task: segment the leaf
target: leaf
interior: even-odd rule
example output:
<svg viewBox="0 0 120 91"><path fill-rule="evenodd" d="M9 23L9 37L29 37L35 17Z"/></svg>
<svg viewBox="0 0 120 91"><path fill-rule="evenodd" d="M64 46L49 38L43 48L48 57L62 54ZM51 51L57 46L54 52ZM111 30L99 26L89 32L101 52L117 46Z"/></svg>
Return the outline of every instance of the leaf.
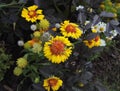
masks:
<svg viewBox="0 0 120 91"><path fill-rule="evenodd" d="M109 18L114 17L114 14L110 12L102 11L104 12L101 12L100 16L103 17L108 17Z"/></svg>
<svg viewBox="0 0 120 91"><path fill-rule="evenodd" d="M19 0L18 3L27 3L27 0Z"/></svg>
<svg viewBox="0 0 120 91"><path fill-rule="evenodd" d="M93 19L93 23L92 21L93 26L100 22L100 17L97 15L95 15Z"/></svg>
<svg viewBox="0 0 120 91"><path fill-rule="evenodd" d="M88 23L87 25L86 23L85 29L87 30L91 28L92 24L93 23Z"/></svg>
<svg viewBox="0 0 120 91"><path fill-rule="evenodd" d="M119 35L120 33L120 27L114 27L114 28L118 33Z"/></svg>
<svg viewBox="0 0 120 91"><path fill-rule="evenodd" d="M90 40L96 37L97 36L99 35L96 33L91 33L87 35L86 39L89 40Z"/></svg>
<svg viewBox="0 0 120 91"><path fill-rule="evenodd" d="M87 84L90 79L92 79L93 75L91 72L87 71L83 73L80 78L82 83L85 84Z"/></svg>
<svg viewBox="0 0 120 91"><path fill-rule="evenodd" d="M106 26L105 36L106 34L106 36L110 36L110 32L112 29L112 27L109 21Z"/></svg>
<svg viewBox="0 0 120 91"><path fill-rule="evenodd" d="M86 16L85 13L80 12L78 15L78 19L76 20L80 21L81 24L84 24L86 20Z"/></svg>
<svg viewBox="0 0 120 91"><path fill-rule="evenodd" d="M96 82L95 85L95 89L98 89L97 90L98 91L107 91L107 90L100 82ZM95 90L95 91L96 91L96 90Z"/></svg>
<svg viewBox="0 0 120 91"><path fill-rule="evenodd" d="M116 20L112 20L111 19L110 24L118 26L116 25L119 25L119 22Z"/></svg>

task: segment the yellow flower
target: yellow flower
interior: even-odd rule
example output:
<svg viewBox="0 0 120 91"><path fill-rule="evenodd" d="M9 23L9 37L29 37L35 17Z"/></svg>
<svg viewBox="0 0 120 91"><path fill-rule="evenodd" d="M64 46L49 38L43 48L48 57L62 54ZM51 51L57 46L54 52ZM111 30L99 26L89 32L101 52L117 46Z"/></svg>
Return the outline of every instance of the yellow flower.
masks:
<svg viewBox="0 0 120 91"><path fill-rule="evenodd" d="M101 42L101 40L99 36L96 36L96 37L90 40L85 40L82 42L86 43L84 44L90 48L92 48L96 46L100 46Z"/></svg>
<svg viewBox="0 0 120 91"><path fill-rule="evenodd" d="M17 76L21 75L23 71L22 68L18 67L15 67L13 71L13 74Z"/></svg>
<svg viewBox="0 0 120 91"><path fill-rule="evenodd" d="M89 47L90 48L94 47L94 41L92 40L84 40L83 43L84 41L85 45Z"/></svg>
<svg viewBox="0 0 120 91"><path fill-rule="evenodd" d="M41 34L40 31L35 31L33 34L34 37L39 38L40 38Z"/></svg>
<svg viewBox="0 0 120 91"><path fill-rule="evenodd" d="M70 55L72 51L71 48L72 50L72 45L68 39L69 38L67 38L60 36L55 36L57 37L53 38L47 42L45 42L44 49L43 48L44 54L44 56L48 58L52 63L58 63L58 64L62 62L65 62L68 58Z"/></svg>
<svg viewBox="0 0 120 91"><path fill-rule="evenodd" d="M53 77L46 78L48 79L45 79L43 84L44 88L48 91L50 91L51 88L53 91L56 91L62 86L63 82L60 78L52 76Z"/></svg>
<svg viewBox="0 0 120 91"><path fill-rule="evenodd" d="M49 21L46 19L42 19L44 20L41 20L38 26L39 28L39 30L44 31L48 30L48 29L50 25Z"/></svg>
<svg viewBox="0 0 120 91"><path fill-rule="evenodd" d="M17 66L21 68L25 68L26 67L28 62L27 61L25 58L18 58L17 61Z"/></svg>
<svg viewBox="0 0 120 91"><path fill-rule="evenodd" d="M101 42L101 40L99 36L96 36L94 39L95 43L94 41L94 46L100 46Z"/></svg>
<svg viewBox="0 0 120 91"><path fill-rule="evenodd" d="M38 20L42 20L44 17L43 13L42 15L42 10L37 8L39 7L36 5L34 5L29 7L26 9L27 8L23 8L21 16L27 20L27 21L36 22Z"/></svg>
<svg viewBox="0 0 120 91"><path fill-rule="evenodd" d="M61 28L60 29L62 34L66 37L71 37L75 39L77 39L81 36L83 32L82 31L77 24L73 23L71 23L68 21L64 21L64 23L61 23Z"/></svg>

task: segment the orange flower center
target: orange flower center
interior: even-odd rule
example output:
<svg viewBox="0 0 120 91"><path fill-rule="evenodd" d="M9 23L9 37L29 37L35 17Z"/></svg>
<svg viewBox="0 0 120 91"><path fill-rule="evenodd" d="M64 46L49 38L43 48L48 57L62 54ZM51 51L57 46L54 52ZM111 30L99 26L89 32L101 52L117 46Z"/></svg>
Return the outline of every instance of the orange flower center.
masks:
<svg viewBox="0 0 120 91"><path fill-rule="evenodd" d="M96 36L94 40L95 42L99 41L100 37L98 36L97 37Z"/></svg>
<svg viewBox="0 0 120 91"><path fill-rule="evenodd" d="M59 40L55 40L50 47L50 49L52 53L52 54L59 55L64 52L64 48L65 46L63 42Z"/></svg>
<svg viewBox="0 0 120 91"><path fill-rule="evenodd" d="M74 26L70 24L66 26L65 30L69 33L69 32L73 33L76 32L75 26Z"/></svg>
<svg viewBox="0 0 120 91"><path fill-rule="evenodd" d="M55 86L57 84L58 80L53 78L52 78L48 80L49 86Z"/></svg>
<svg viewBox="0 0 120 91"><path fill-rule="evenodd" d="M88 43L90 45L93 43L92 40L89 40Z"/></svg>
<svg viewBox="0 0 120 91"><path fill-rule="evenodd" d="M31 18L35 17L36 15L36 11L32 10L28 12L28 14L30 17Z"/></svg>

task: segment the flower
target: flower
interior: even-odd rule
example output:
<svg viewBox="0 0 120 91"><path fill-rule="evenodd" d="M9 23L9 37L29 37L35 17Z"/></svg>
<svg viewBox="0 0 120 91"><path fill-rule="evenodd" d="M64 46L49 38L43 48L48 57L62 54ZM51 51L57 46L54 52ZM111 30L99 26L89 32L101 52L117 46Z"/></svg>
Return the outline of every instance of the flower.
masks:
<svg viewBox="0 0 120 91"><path fill-rule="evenodd" d="M42 10L40 9L36 9L39 7L37 5L33 5L29 7L26 9L27 8L23 8L21 16L27 20L29 23L29 21L34 22L36 22L38 20L42 20L44 17L43 13L42 15Z"/></svg>
<svg viewBox="0 0 120 91"><path fill-rule="evenodd" d="M53 38L47 42L45 42L43 52L44 50L44 56L48 58L50 62L51 61L53 63L58 63L58 64L62 62L65 62L68 58L70 55L72 51L71 48L72 50L72 45L68 39L69 38L67 38L60 36L55 36L57 37Z"/></svg>
<svg viewBox="0 0 120 91"><path fill-rule="evenodd" d="M106 23L102 22L100 22L94 26L91 27L91 29L93 33L97 33L98 32L99 33L107 31L106 30Z"/></svg>
<svg viewBox="0 0 120 91"><path fill-rule="evenodd" d="M65 23L61 23L61 28L60 29L62 34L66 37L71 37L75 39L77 39L81 36L83 32L82 31L78 26L78 25L74 23L70 23L70 22L66 20L66 21L63 22Z"/></svg>
<svg viewBox="0 0 120 91"><path fill-rule="evenodd" d="M80 5L77 7L76 6L76 11L78 11L80 9L84 9L84 6Z"/></svg>
<svg viewBox="0 0 120 91"><path fill-rule="evenodd" d="M105 40L101 39L100 42L101 42L100 46L106 46L106 44Z"/></svg>
<svg viewBox="0 0 120 91"><path fill-rule="evenodd" d="M26 59L21 57L22 58L18 58L17 61L17 66L21 68L25 68L26 67L28 62L27 61Z"/></svg>
<svg viewBox="0 0 120 91"><path fill-rule="evenodd" d="M34 31L38 28L37 27L35 24L32 24L30 27L31 30Z"/></svg>
<svg viewBox="0 0 120 91"><path fill-rule="evenodd" d="M33 45L32 51L35 53L38 53L39 54L42 49L42 45L38 43L36 43L34 44Z"/></svg>
<svg viewBox="0 0 120 91"><path fill-rule="evenodd" d="M44 32L41 37L41 41L44 42L45 42L51 39L52 37L52 35L48 32Z"/></svg>
<svg viewBox="0 0 120 91"><path fill-rule="evenodd" d="M13 74L17 76L21 75L23 71L22 68L18 67L15 67L13 71Z"/></svg>
<svg viewBox="0 0 120 91"><path fill-rule="evenodd" d="M93 40L94 40L94 46L100 46L101 42L100 36L96 36Z"/></svg>
<svg viewBox="0 0 120 91"><path fill-rule="evenodd" d="M44 20L41 20L38 26L40 28L38 29L44 31L48 30L48 29L50 25L49 21L46 19L42 19Z"/></svg>
<svg viewBox="0 0 120 91"><path fill-rule="evenodd" d="M20 40L17 42L18 46L23 46L24 45L24 41L22 40Z"/></svg>
<svg viewBox="0 0 120 91"><path fill-rule="evenodd" d="M40 31L35 31L33 34L34 37L39 38L40 38L41 34Z"/></svg>
<svg viewBox="0 0 120 91"><path fill-rule="evenodd" d="M85 40L82 42L86 43L84 44L90 48L92 48L96 46L100 46L101 42L101 40L99 36L96 36L96 37L90 40Z"/></svg>
<svg viewBox="0 0 120 91"><path fill-rule="evenodd" d="M45 79L43 84L44 88L48 91L50 91L51 88L53 91L56 91L62 86L63 82L60 78L53 76L51 77L50 77L46 79Z"/></svg>
<svg viewBox="0 0 120 91"><path fill-rule="evenodd" d="M56 28L60 28L60 24L58 23L56 23L55 26Z"/></svg>
<svg viewBox="0 0 120 91"><path fill-rule="evenodd" d="M89 47L90 48L94 47L94 41L92 40L84 40L83 43L84 41L85 45Z"/></svg>
<svg viewBox="0 0 120 91"><path fill-rule="evenodd" d="M41 41L40 42L39 38L35 38L35 37L31 40L30 40L25 43L27 45L23 46L27 49L33 47L33 46L35 43L39 43L40 45Z"/></svg>

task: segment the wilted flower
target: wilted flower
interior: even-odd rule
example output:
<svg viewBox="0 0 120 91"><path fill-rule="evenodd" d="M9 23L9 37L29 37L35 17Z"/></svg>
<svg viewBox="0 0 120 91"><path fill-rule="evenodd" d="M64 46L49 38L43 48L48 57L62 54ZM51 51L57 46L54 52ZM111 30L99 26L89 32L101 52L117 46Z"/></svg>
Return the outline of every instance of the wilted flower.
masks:
<svg viewBox="0 0 120 91"><path fill-rule="evenodd" d="M47 42L45 42L44 49L43 48L44 54L44 56L48 58L52 63L58 63L58 64L67 60L70 55L72 51L71 49L73 48L71 47L72 45L68 39L69 38L67 38L60 36L56 36L56 37L52 39Z"/></svg>
<svg viewBox="0 0 120 91"><path fill-rule="evenodd" d="M23 46L24 45L24 41L22 40L20 40L16 43L18 43L18 46Z"/></svg>
<svg viewBox="0 0 120 91"><path fill-rule="evenodd" d="M38 27L34 24L33 23L30 27L32 31L35 31L37 28Z"/></svg>
<svg viewBox="0 0 120 91"><path fill-rule="evenodd" d="M60 29L62 34L66 37L71 37L75 39L77 39L81 36L83 32L82 31L77 24L73 23L71 23L68 21L64 21L64 23L61 23L61 28Z"/></svg>
<svg viewBox="0 0 120 91"><path fill-rule="evenodd" d="M35 5L34 5L29 7L26 9L27 8L23 8L21 16L27 20L27 21L36 22L38 20L42 20L44 17L43 13L42 15L42 10L37 8L39 7Z"/></svg>
<svg viewBox="0 0 120 91"><path fill-rule="evenodd" d="M60 90L58 89L62 86L63 82L60 78L53 76L51 77L50 77L46 79L45 79L43 84L44 88L48 91L50 91L51 88L53 91L55 91Z"/></svg>
<svg viewBox="0 0 120 91"><path fill-rule="evenodd" d="M45 42L51 39L52 37L50 33L48 32L47 32L43 33L43 35L41 37L41 41L44 42Z"/></svg>
<svg viewBox="0 0 120 91"><path fill-rule="evenodd" d="M21 75L23 71L22 68L18 67L15 67L13 71L13 74L17 76Z"/></svg>
<svg viewBox="0 0 120 91"><path fill-rule="evenodd" d="M17 66L21 68L25 68L26 67L28 63L26 59L21 57L22 58L18 58L17 61Z"/></svg>

